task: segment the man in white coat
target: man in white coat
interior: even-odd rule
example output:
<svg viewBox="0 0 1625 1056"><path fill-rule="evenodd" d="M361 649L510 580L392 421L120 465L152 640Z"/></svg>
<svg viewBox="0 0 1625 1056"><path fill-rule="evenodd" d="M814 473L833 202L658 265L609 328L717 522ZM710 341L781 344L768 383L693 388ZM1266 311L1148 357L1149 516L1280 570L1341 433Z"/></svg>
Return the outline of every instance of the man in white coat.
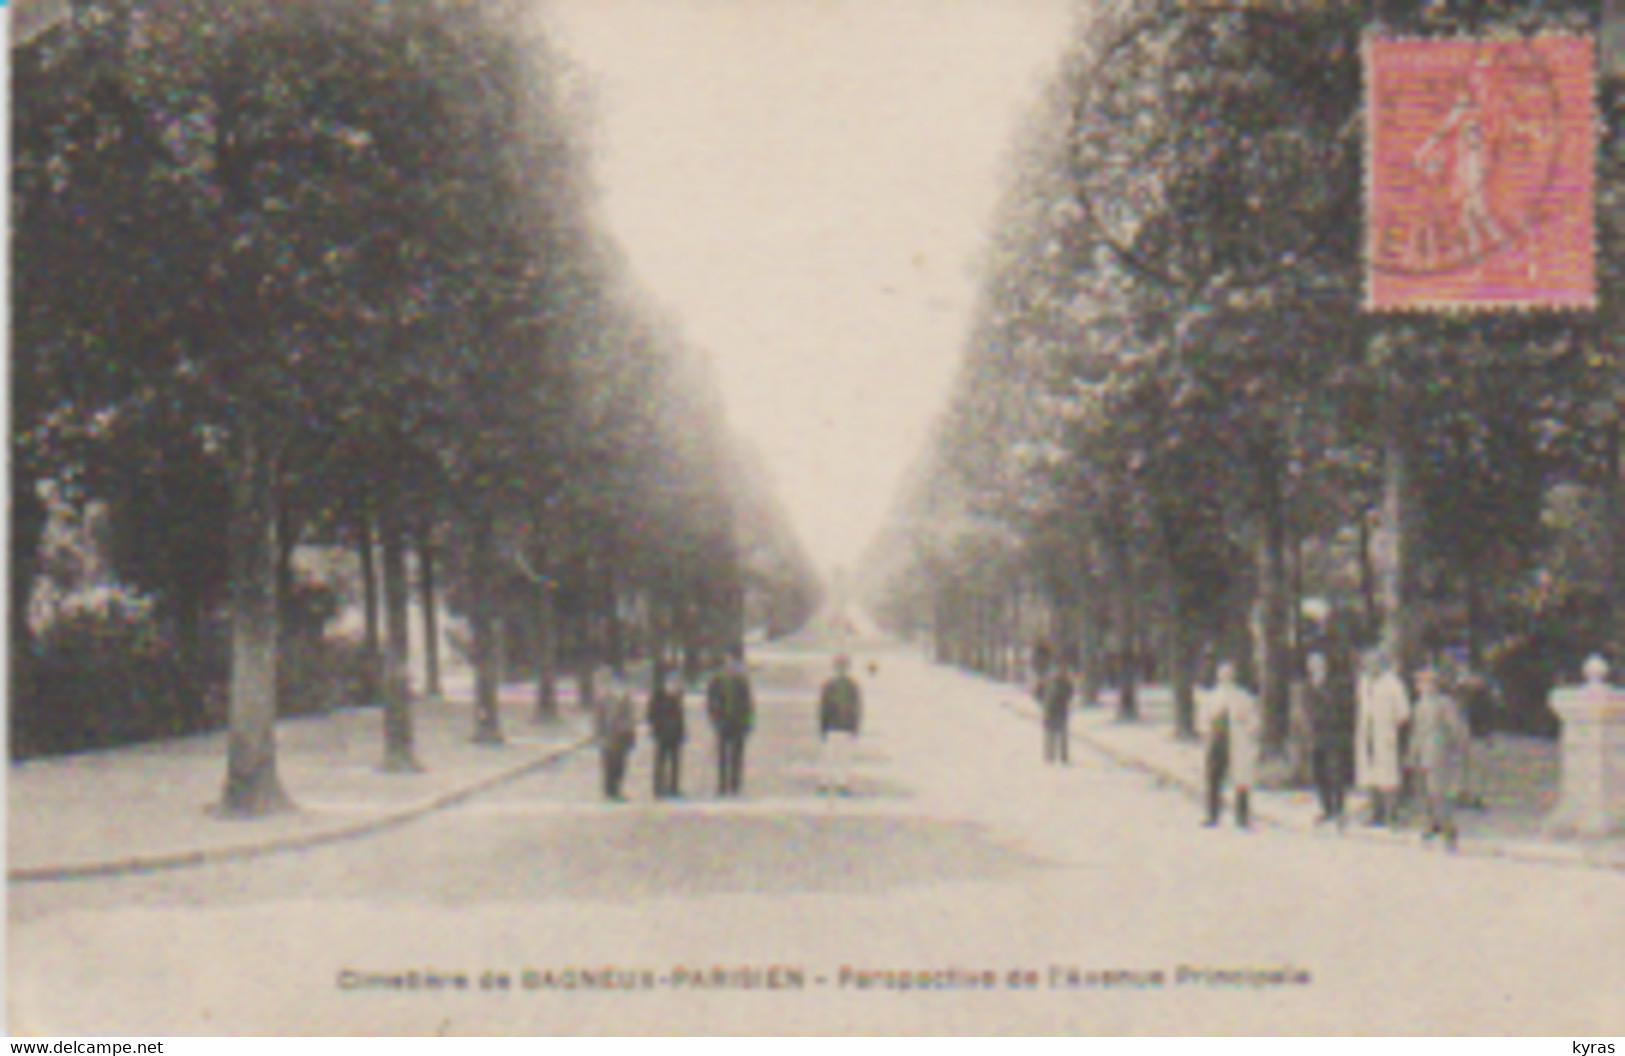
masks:
<svg viewBox="0 0 1625 1056"><path fill-rule="evenodd" d="M1369 650L1365 655L1358 696L1356 761L1356 785L1367 790L1370 798L1371 812L1368 824L1388 825L1397 802L1401 780L1400 731L1410 720L1411 709L1406 689L1390 660L1379 650Z"/></svg>
<svg viewBox="0 0 1625 1056"><path fill-rule="evenodd" d="M1222 788L1226 769L1235 792L1235 810L1238 827L1250 828L1250 788L1255 781L1261 736L1261 715L1256 697L1236 682L1235 664L1226 660L1218 666L1215 687L1201 696L1199 720L1210 747L1208 775L1208 817L1204 825L1217 826L1222 807Z"/></svg>

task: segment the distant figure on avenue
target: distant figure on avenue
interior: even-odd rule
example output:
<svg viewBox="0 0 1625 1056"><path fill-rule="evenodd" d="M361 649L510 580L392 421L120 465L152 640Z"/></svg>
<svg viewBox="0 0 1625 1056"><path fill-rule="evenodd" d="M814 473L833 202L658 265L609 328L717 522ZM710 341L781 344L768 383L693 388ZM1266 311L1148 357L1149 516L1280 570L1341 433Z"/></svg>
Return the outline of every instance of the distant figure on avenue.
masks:
<svg viewBox="0 0 1625 1056"><path fill-rule="evenodd" d="M1347 761L1353 740L1354 727L1352 710L1344 692L1329 682L1327 661L1324 654L1314 651L1306 659L1308 678L1302 685L1304 712L1310 725L1311 769L1322 812L1318 822L1343 824L1346 820L1345 794L1349 779Z"/></svg>
<svg viewBox="0 0 1625 1056"><path fill-rule="evenodd" d="M835 675L822 686L819 709L822 749L819 793L836 792L842 795L851 795L850 778L851 764L860 730L863 704L859 684L849 675L850 661L843 654L834 660Z"/></svg>
<svg viewBox="0 0 1625 1056"><path fill-rule="evenodd" d="M1365 654L1363 674L1359 684L1356 741L1356 784L1367 791L1370 798L1370 825L1387 825L1391 820L1402 782L1399 734L1411 716L1406 688L1389 660L1380 650L1370 650Z"/></svg>
<svg viewBox="0 0 1625 1056"><path fill-rule="evenodd" d="M657 799L681 796L680 768L682 747L686 740L686 728L681 685L672 688L665 667L657 666L647 708L647 721L656 745L656 754L654 767L654 795Z"/></svg>
<svg viewBox="0 0 1625 1056"><path fill-rule="evenodd" d="M1470 733L1466 719L1455 696L1443 686L1435 670L1425 669L1417 673L1418 694L1409 745L1413 768L1418 776L1418 793L1425 805L1429 824L1423 838L1443 836L1449 849L1455 850L1458 836L1451 799L1458 790Z"/></svg>
<svg viewBox="0 0 1625 1056"><path fill-rule="evenodd" d="M717 738L718 772L718 796L740 795L743 775L745 744L754 724L754 705L751 688L741 654L735 651L721 670L711 678L707 691L707 713Z"/></svg>
<svg viewBox="0 0 1625 1056"><path fill-rule="evenodd" d="M1235 791L1235 814L1237 825L1242 828L1250 828L1250 790L1256 779L1256 768L1260 748L1261 718L1257 699L1237 682L1235 664L1226 660L1218 666L1215 687L1201 696L1199 718L1207 743L1207 817L1204 824L1210 828L1218 824L1223 806L1222 790L1227 775Z"/></svg>
<svg viewBox="0 0 1625 1056"><path fill-rule="evenodd" d="M604 794L610 801L621 801L625 798L622 792L628 757L636 746L636 723L631 692L618 678L597 701L595 715L597 737L599 741Z"/></svg>
<svg viewBox="0 0 1625 1056"><path fill-rule="evenodd" d="M1069 722L1071 708L1075 693L1075 684L1067 665L1063 662L1039 680L1034 692L1042 709L1044 736L1044 762L1069 765Z"/></svg>

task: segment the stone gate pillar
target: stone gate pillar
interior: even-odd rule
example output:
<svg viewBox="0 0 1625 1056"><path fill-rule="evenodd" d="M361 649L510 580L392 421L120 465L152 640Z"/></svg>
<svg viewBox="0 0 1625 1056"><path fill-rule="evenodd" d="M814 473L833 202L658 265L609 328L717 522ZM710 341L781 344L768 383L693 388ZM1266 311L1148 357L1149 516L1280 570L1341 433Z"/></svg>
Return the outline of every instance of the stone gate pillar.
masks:
<svg viewBox="0 0 1625 1056"><path fill-rule="evenodd" d="M1561 720L1561 800L1545 822L1545 832L1556 837L1603 836L1625 832L1625 691L1606 682L1609 667L1600 656L1592 656L1584 666L1585 685L1552 691L1551 706Z"/></svg>

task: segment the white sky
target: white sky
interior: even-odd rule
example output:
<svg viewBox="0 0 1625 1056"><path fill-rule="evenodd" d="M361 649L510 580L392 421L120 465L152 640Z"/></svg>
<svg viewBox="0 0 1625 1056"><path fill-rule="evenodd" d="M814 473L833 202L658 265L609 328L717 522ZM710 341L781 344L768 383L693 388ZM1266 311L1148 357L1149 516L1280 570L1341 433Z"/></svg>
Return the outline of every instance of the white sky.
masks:
<svg viewBox="0 0 1625 1056"><path fill-rule="evenodd" d="M678 315L688 340L708 353L717 369L732 426L759 447L803 544L823 570L851 563L879 528L903 472L921 446L956 366L974 295L973 259L983 240L1017 122L1063 48L1070 22L1070 0L550 0L552 31L594 84L600 126L595 167L609 221L642 283Z"/></svg>

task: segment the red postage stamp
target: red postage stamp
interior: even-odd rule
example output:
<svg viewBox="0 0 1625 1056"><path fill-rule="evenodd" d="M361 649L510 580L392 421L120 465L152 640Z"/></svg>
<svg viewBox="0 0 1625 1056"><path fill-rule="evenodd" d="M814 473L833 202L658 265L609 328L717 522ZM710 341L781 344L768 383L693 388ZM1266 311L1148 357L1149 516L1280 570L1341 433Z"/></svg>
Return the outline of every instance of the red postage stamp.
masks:
<svg viewBox="0 0 1625 1056"><path fill-rule="evenodd" d="M1369 39L1366 48L1367 134L1366 307L1378 311L1590 308L1596 301L1593 202L1594 178L1594 49L1589 37L1544 36L1517 40Z"/></svg>

